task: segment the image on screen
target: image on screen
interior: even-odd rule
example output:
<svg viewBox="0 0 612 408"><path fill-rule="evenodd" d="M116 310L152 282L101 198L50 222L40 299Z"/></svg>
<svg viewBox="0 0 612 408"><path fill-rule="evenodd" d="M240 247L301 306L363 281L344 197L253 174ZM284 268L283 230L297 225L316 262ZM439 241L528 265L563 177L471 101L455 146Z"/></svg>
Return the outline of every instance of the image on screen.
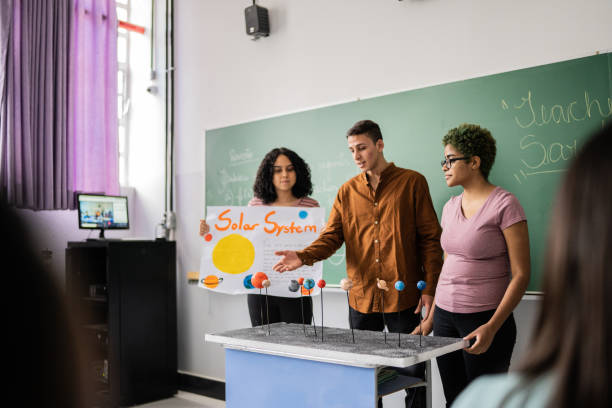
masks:
<svg viewBox="0 0 612 408"><path fill-rule="evenodd" d="M129 229L127 197L123 196L89 195L81 194L78 197L79 228L86 229Z"/></svg>

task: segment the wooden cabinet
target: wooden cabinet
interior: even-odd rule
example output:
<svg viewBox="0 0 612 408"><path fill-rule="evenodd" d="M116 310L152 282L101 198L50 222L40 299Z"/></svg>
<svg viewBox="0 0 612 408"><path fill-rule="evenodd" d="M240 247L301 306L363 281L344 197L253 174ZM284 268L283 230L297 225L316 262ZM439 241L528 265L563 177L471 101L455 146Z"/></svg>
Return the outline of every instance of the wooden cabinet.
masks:
<svg viewBox="0 0 612 408"><path fill-rule="evenodd" d="M170 397L177 392L177 334L176 311L176 251L175 242L162 240L156 241L99 241L69 242L66 251L66 289L70 306L78 317L79 334L88 353L88 360L85 365L94 385L91 406L128 406Z"/></svg>

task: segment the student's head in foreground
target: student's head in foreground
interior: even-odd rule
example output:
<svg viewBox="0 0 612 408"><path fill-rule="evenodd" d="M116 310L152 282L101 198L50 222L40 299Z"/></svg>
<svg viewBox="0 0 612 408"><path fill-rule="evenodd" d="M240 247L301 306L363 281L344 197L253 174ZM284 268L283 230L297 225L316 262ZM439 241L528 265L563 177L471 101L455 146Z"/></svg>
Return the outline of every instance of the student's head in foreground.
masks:
<svg viewBox="0 0 612 408"><path fill-rule="evenodd" d="M5 347L4 371L8 374L5 387L19 402L19 406L80 408L89 394L89 384L82 366L84 349L80 347L81 343L74 325L76 311L68 309L63 292L48 266L41 261L39 246L33 241L34 237L27 229L19 214L0 198L0 228L2 232L1 257L3 264L4 302L3 309L5 316L3 320Z"/></svg>
<svg viewBox="0 0 612 408"><path fill-rule="evenodd" d="M529 348L521 370L530 377L552 372L557 384L549 407L608 407L612 405L612 297L612 120L586 142L573 161L558 192L550 225L547 259L542 287L544 293L541 310L535 326L534 339Z"/></svg>

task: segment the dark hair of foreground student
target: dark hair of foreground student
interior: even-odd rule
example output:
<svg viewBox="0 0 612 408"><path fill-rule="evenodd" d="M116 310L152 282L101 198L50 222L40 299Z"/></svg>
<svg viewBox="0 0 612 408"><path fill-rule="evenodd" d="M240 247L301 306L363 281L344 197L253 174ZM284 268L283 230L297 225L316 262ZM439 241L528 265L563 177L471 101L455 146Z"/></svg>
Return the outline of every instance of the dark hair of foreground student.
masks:
<svg viewBox="0 0 612 408"><path fill-rule="evenodd" d="M71 317L68 312L62 292L34 249L35 246L22 221L15 211L0 199L0 228L2 235L1 255L2 255L4 283L3 330L5 334L5 363L3 367L6 373L5 388L20 403L16 405L27 407L52 407L75 408L82 406L89 391L89 383L84 378L79 356L82 351L78 346L79 342L74 331Z"/></svg>
<svg viewBox="0 0 612 408"><path fill-rule="evenodd" d="M556 201L550 228L546 269L542 287L544 296L532 344L521 371L530 378L551 373L556 379L556 387L549 402L549 408L581 407L612 407L612 310L609 303L612 298L612 263L610 259L612 252L612 179L611 175L612 133L612 122L584 145L568 170Z"/></svg>

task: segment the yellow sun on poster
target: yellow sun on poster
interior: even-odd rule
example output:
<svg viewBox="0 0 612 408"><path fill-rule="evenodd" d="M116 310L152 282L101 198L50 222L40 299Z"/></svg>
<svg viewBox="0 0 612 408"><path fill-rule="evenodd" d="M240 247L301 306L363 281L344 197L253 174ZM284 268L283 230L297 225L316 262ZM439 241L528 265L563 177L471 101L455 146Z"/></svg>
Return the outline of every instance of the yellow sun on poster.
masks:
<svg viewBox="0 0 612 408"><path fill-rule="evenodd" d="M216 268L223 272L231 274L239 274L248 270L253 264L255 257L255 249L252 243L246 238L237 234L232 234L220 239L214 248L212 254L212 261Z"/></svg>

